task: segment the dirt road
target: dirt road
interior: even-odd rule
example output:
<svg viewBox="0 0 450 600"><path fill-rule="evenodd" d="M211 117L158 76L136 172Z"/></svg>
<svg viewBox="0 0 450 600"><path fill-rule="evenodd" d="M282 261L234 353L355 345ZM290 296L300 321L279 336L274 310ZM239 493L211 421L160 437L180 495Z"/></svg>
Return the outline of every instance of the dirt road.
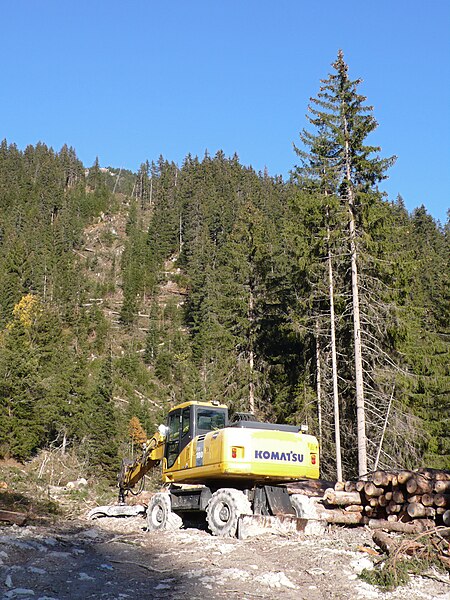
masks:
<svg viewBox="0 0 450 600"><path fill-rule="evenodd" d="M205 531L194 529L157 533L145 532L145 519L135 517L126 519L105 518L94 521L71 521L57 528L40 526L0 527L0 594L2 599L65 600L78 600L94 598L112 600L163 598L167 600L190 599L244 599L323 600L327 599L450 600L450 585L426 578L414 578L408 586L391 593L383 593L358 579L358 572L372 564L373 557L364 550L372 546L370 534L363 529L333 528L321 537L295 538L270 535L244 540L215 538Z"/></svg>

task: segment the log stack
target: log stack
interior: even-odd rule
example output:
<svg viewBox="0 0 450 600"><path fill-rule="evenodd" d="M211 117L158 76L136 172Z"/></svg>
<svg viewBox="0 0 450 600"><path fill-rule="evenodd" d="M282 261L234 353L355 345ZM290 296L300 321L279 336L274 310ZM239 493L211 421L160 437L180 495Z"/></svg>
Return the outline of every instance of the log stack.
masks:
<svg viewBox="0 0 450 600"><path fill-rule="evenodd" d="M337 482L334 487L326 490L322 500L328 512L333 513L331 522L367 524L372 527L389 529L395 531L420 531L436 525L450 526L450 471L431 469L418 469L414 471L376 471L363 480L341 482ZM338 521L340 515L342 515L342 520Z"/></svg>

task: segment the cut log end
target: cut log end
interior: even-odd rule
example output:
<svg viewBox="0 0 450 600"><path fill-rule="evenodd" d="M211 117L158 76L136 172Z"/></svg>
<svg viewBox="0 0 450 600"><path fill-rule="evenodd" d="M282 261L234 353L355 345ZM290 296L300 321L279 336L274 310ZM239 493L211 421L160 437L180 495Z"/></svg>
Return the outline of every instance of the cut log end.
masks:
<svg viewBox="0 0 450 600"><path fill-rule="evenodd" d="M361 497L359 493L355 491L353 492L337 491L331 488L326 490L324 497L324 501L329 504L340 506L351 505L356 505L361 504Z"/></svg>

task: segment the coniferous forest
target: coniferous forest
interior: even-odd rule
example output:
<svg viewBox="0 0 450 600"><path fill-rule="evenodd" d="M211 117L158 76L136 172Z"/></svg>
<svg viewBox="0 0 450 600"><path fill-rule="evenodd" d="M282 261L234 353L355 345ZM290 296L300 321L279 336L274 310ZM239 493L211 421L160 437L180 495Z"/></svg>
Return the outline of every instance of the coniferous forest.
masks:
<svg viewBox="0 0 450 600"><path fill-rule="evenodd" d="M82 164L72 147L56 151L42 143L21 150L5 139L0 146L0 456L26 461L43 448L61 447L78 453L106 475L115 475L122 456L130 451L130 436L140 423L149 435L165 419L167 408L185 400L220 400L233 410L250 411L267 420L307 425L320 441L323 478L350 477L382 467L450 467L449 278L450 225L437 223L422 206L409 213L401 197L388 198L377 189L395 161L369 142L377 125L371 107L359 90L360 80L352 80L341 52L307 108L308 126L298 136L293 123L294 151L291 175L288 180L242 165L237 155L186 156L181 166L163 157L142 163L137 172Z"/></svg>

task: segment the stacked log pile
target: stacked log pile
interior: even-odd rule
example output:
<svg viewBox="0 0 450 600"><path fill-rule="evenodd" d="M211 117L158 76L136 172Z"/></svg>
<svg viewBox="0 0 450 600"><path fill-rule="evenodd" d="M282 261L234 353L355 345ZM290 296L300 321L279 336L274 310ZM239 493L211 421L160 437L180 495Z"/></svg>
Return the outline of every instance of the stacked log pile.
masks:
<svg viewBox="0 0 450 600"><path fill-rule="evenodd" d="M348 524L367 524L374 528L383 528L395 531L415 531L419 532L436 525L450 526L450 471L430 469L419 469L414 471L377 471L363 479L355 481L339 482L325 491L323 502L327 510L321 516L329 522Z"/></svg>

